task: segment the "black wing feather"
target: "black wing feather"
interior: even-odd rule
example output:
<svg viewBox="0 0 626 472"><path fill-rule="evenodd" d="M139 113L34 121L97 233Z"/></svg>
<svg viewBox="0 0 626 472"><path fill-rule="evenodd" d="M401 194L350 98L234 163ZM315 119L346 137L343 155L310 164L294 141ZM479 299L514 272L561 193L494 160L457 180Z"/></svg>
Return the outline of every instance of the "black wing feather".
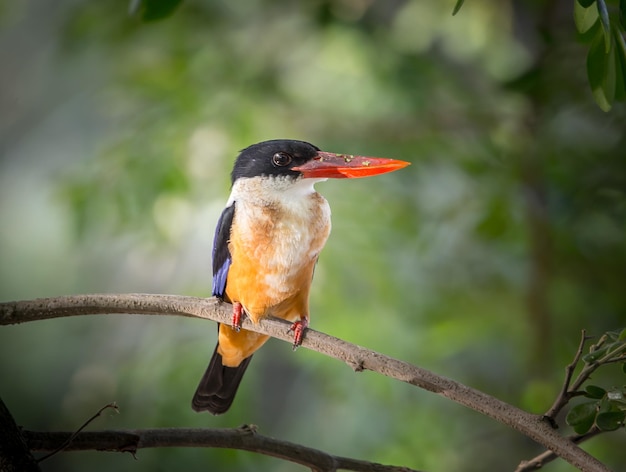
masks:
<svg viewBox="0 0 626 472"><path fill-rule="evenodd" d="M213 282L212 295L223 299L225 294L227 276L232 260L228 245L230 237L231 228L235 211L235 202L224 209L218 221L214 237L212 261L213 269Z"/></svg>

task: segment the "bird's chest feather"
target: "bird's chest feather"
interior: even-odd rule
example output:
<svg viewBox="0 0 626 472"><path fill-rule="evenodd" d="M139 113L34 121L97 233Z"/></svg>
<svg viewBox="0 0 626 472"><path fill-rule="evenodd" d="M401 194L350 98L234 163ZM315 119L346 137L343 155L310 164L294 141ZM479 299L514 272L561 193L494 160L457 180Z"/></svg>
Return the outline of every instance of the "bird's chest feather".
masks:
<svg viewBox="0 0 626 472"><path fill-rule="evenodd" d="M232 258L227 287L230 298L241 302L252 316L263 316L271 309L294 297L303 298L300 305L308 305L308 290L313 274L314 265L328 237L330 230L330 211L326 200L316 192L287 202L267 202L261 205L251 202L237 202L231 233L229 248ZM305 306L301 306L300 311L309 309Z"/></svg>

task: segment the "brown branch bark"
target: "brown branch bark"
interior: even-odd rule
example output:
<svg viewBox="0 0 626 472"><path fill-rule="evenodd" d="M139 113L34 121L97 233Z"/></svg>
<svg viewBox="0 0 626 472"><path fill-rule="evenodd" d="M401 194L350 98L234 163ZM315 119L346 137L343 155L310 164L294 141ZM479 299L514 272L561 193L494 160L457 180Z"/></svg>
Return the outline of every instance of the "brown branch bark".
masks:
<svg viewBox="0 0 626 472"><path fill-rule="evenodd" d="M588 338L587 338L585 330L583 330L577 351L571 363L565 368L566 374L560 393L554 403L544 415L547 418L554 424L556 424L556 417L562 409L572 398L572 393L569 389L574 372L583 353L585 343Z"/></svg>
<svg viewBox="0 0 626 472"><path fill-rule="evenodd" d="M584 472L609 472L608 468L567 439L560 436L541 416L531 414L483 393L429 371L310 329L306 333L302 346L345 362L357 371L370 370L394 379L402 381L445 397L494 419L518 431L542 445ZM4 303L0 305L0 324L12 324L68 316L117 313L174 315L205 318L224 323L231 322L231 307L217 300L169 295L117 294L113 295L85 295ZM241 327L291 342L291 336L287 333L289 322L267 318L256 325L246 318Z"/></svg>
<svg viewBox="0 0 626 472"><path fill-rule="evenodd" d="M238 428L224 429L192 428L165 428L141 430L86 432L77 433L64 451L100 450L135 453L138 449L149 448L176 447L203 447L237 449L263 454L306 466L316 471L324 471L347 470L361 472L418 472L405 467L390 466L333 455L297 444L272 438L258 434L254 427L245 425ZM38 452L54 451L65 443L75 433L63 432L42 432L24 431L24 436L32 450Z"/></svg>
<svg viewBox="0 0 626 472"><path fill-rule="evenodd" d="M515 470L515 472L526 472L540 469L541 468L559 457L551 451L548 450L529 460L522 461ZM569 439L576 444L579 444L604 432L597 428L594 428L585 434L569 436Z"/></svg>

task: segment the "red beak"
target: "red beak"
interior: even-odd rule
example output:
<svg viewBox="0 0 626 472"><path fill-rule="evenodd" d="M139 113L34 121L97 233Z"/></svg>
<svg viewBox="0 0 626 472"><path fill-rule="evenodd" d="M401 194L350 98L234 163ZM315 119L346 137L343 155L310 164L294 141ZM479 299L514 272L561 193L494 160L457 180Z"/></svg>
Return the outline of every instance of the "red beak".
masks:
<svg viewBox="0 0 626 472"><path fill-rule="evenodd" d="M304 178L357 178L371 176L395 171L410 165L409 162L385 158L357 156L342 154L337 154L319 151L313 159L300 166L291 169L301 172Z"/></svg>

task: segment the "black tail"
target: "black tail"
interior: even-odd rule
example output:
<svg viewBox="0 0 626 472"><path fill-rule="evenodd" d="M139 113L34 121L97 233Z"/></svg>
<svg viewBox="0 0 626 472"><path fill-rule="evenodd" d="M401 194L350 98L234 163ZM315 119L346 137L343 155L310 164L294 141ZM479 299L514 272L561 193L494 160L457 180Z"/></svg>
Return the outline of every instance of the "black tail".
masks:
<svg viewBox="0 0 626 472"><path fill-rule="evenodd" d="M239 366L235 367L227 367L222 364L222 357L217 351L217 346L208 367L201 380L192 400L192 408L198 412L206 410L215 415L224 413L229 409L233 401L239 385L252 356L243 360Z"/></svg>

